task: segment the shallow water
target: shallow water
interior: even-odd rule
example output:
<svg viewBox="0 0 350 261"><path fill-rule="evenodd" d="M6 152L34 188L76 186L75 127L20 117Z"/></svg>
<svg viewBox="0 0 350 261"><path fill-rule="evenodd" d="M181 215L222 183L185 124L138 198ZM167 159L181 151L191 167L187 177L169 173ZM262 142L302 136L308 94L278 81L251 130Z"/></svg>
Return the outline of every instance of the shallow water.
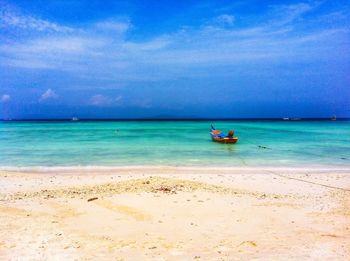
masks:
<svg viewBox="0 0 350 261"><path fill-rule="evenodd" d="M350 166L350 121L219 121L215 122L193 121L150 121L88 122L0 122L0 168L10 167L67 166L112 166L135 165L174 165L197 166L215 165L226 166L298 166L302 165ZM234 129L239 139L238 144L221 144L210 141L209 131L211 123L223 131Z"/></svg>

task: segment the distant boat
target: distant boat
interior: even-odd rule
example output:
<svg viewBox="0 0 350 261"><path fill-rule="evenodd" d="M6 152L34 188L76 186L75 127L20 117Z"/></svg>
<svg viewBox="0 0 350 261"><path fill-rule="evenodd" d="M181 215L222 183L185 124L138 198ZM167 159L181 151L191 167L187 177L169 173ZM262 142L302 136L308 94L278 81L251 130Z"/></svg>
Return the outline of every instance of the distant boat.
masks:
<svg viewBox="0 0 350 261"><path fill-rule="evenodd" d="M283 120L290 120L288 119L290 118L287 117L283 118Z"/></svg>
<svg viewBox="0 0 350 261"><path fill-rule="evenodd" d="M336 115L333 115L331 119L332 121L336 121L337 120Z"/></svg>
<svg viewBox="0 0 350 261"><path fill-rule="evenodd" d="M75 117L74 117L70 120L73 121L79 121L79 118Z"/></svg>

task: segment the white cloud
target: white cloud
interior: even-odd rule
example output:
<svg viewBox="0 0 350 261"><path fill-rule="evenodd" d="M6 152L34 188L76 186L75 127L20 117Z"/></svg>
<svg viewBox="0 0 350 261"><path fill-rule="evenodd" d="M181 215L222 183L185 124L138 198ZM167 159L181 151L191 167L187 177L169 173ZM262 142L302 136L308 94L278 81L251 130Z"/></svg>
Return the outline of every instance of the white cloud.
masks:
<svg viewBox="0 0 350 261"><path fill-rule="evenodd" d="M63 34L56 31L41 37L35 35L29 39L24 38L10 44L0 43L1 65L6 66L28 68L33 70L52 69L72 72L81 77L91 77L95 79L114 80L158 80L185 74L189 68L212 67L218 65L236 65L241 62L270 62L286 59L293 61L300 59L318 61L325 58L336 59L340 54L334 52L330 55L336 47L346 49L346 39L349 39L349 29L342 25L330 28L309 24L308 20L300 21L304 14L313 10L317 5L305 4L273 6L257 23L252 22L250 26L242 27L231 26L235 24L235 16L227 14L217 16L196 27L180 27L177 31L161 35L142 41L134 41L126 37L126 33L132 26L128 20L106 20L85 26L84 30L74 29L74 34ZM94 105L118 103L112 99L99 94L91 98L90 104Z"/></svg>
<svg viewBox="0 0 350 261"><path fill-rule="evenodd" d="M168 46L171 42L171 41L170 37L160 37L149 41L137 43L131 42L126 42L121 46L124 48L128 50L137 52L142 51L153 51L163 49Z"/></svg>
<svg viewBox="0 0 350 261"><path fill-rule="evenodd" d="M55 68L53 65L53 64L46 63L46 62L36 58L27 58L23 59L23 57L21 58L3 58L0 62L1 65L6 65L6 66L22 68L33 69L51 69Z"/></svg>
<svg viewBox="0 0 350 261"><path fill-rule="evenodd" d="M123 33L129 30L132 26L130 22L128 20L124 22L123 21L119 21L107 20L108 21L104 21L96 23L95 27L100 30L105 31L103 30L109 31L113 31L119 33Z"/></svg>
<svg viewBox="0 0 350 261"><path fill-rule="evenodd" d="M27 29L39 31L43 31L66 32L71 32L74 30L71 28L66 26L62 26L52 22L31 16L23 15L14 13L8 6L1 5L2 10L0 13L0 27L15 27L26 30Z"/></svg>
<svg viewBox="0 0 350 261"><path fill-rule="evenodd" d="M90 104L96 106L100 106L109 105L112 101L112 99L106 96L99 94L97 95L95 95L90 98Z"/></svg>
<svg viewBox="0 0 350 261"><path fill-rule="evenodd" d="M299 4L283 5L274 6L273 10L276 16L277 17L273 20L273 24L280 26L286 25L291 23L299 19L306 13L311 11L317 7L320 4L316 3L312 5L307 3L297 3Z"/></svg>
<svg viewBox="0 0 350 261"><path fill-rule="evenodd" d="M47 37L30 40L19 43L14 43L10 45L0 45L0 54L5 53L7 54L6 58L2 59L0 63L7 66L34 69L56 69L69 70L73 67L76 67L81 61L84 65L87 59L94 59L101 55L101 50L103 53L103 48L110 43L103 38L96 38L96 39L79 36L74 37L72 36L56 36L58 37L50 36L52 37Z"/></svg>
<svg viewBox="0 0 350 261"><path fill-rule="evenodd" d="M96 39L84 37L72 36L59 36L55 37L49 36L51 37L47 37L30 40L24 43L20 43L9 45L1 45L0 50L9 53L14 53L16 52L22 54L63 54L67 55L72 54L85 54L91 50L102 47L107 43L101 39Z"/></svg>
<svg viewBox="0 0 350 261"><path fill-rule="evenodd" d="M121 105L122 103L123 97L120 95L118 96L114 99L114 103L117 105Z"/></svg>
<svg viewBox="0 0 350 261"><path fill-rule="evenodd" d="M118 106L122 104L122 98L124 98L120 95L115 98L111 98L111 97L100 94L96 94L98 95L93 95L90 99L89 104L95 106Z"/></svg>
<svg viewBox="0 0 350 261"><path fill-rule="evenodd" d="M10 95L6 94L3 94L1 97L0 101L3 103L8 102L12 99L11 98Z"/></svg>
<svg viewBox="0 0 350 261"><path fill-rule="evenodd" d="M41 96L39 100L39 101L43 101L51 99L57 99L59 97L53 90L49 88L49 89L46 90Z"/></svg>
<svg viewBox="0 0 350 261"><path fill-rule="evenodd" d="M235 16L226 14L223 14L221 15L217 17L216 17L215 21L220 24L223 25L232 26L234 24L235 20Z"/></svg>
<svg viewBox="0 0 350 261"><path fill-rule="evenodd" d="M142 108L149 109L147 108L152 108L153 104L152 106L152 99L148 98L146 98L144 99L139 101L135 101L135 105Z"/></svg>

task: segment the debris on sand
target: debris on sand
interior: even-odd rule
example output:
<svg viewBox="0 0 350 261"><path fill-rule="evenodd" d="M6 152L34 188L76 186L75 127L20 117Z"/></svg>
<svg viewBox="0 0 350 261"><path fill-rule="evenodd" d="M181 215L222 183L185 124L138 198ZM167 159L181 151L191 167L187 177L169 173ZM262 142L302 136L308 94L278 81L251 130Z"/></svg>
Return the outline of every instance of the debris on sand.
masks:
<svg viewBox="0 0 350 261"><path fill-rule="evenodd" d="M255 241L243 241L243 242L239 244L239 246L246 245L247 246L256 247L257 245Z"/></svg>
<svg viewBox="0 0 350 261"><path fill-rule="evenodd" d="M264 193L253 192L211 184L201 182L159 177L147 177L149 178L138 179L134 179L123 181L111 182L103 184L93 185L88 185L59 189L45 190L23 193L19 192L8 195L0 195L0 200L4 199L9 200L16 200L24 198L43 197L51 198L64 197L76 197L87 198L88 202L98 199L97 197L89 198L87 197L92 194L103 196L109 196L122 193L145 192L157 194L161 192L165 194L175 194L179 192L206 191L216 193L229 194L237 196L242 195L248 195L258 197ZM272 194L268 196L272 198Z"/></svg>
<svg viewBox="0 0 350 261"><path fill-rule="evenodd" d="M167 193L176 194L176 187L169 187L165 186L161 186L157 188L154 188L156 189L152 192L160 192Z"/></svg>

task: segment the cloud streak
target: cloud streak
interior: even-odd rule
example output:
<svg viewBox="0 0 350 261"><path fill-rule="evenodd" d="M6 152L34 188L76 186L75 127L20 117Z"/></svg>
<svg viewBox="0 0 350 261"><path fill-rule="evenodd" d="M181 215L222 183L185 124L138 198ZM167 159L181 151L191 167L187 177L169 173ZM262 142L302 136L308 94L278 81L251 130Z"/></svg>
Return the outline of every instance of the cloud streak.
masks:
<svg viewBox="0 0 350 261"><path fill-rule="evenodd" d="M95 24L96 29L109 32L117 33L121 34L126 32L132 28L132 25L130 21L128 20L124 21L112 20L104 20L106 21L102 21Z"/></svg>
<svg viewBox="0 0 350 261"><path fill-rule="evenodd" d="M41 96L39 100L41 102L49 100L53 100L58 99L59 96L56 93L56 92L51 89L47 89Z"/></svg>
<svg viewBox="0 0 350 261"><path fill-rule="evenodd" d="M10 101L11 100L11 96L7 94L3 94L0 99L0 102L5 103Z"/></svg>
<svg viewBox="0 0 350 261"><path fill-rule="evenodd" d="M118 106L120 106L122 103L123 97L120 95L114 98L112 98L108 96L100 94L98 94L92 96L89 101L89 105L101 107Z"/></svg>
<svg viewBox="0 0 350 261"><path fill-rule="evenodd" d="M227 14L224 14L220 15L213 20L218 23L220 25L227 26L225 25L230 26L232 26L233 25L235 21L235 17L232 15Z"/></svg>
<svg viewBox="0 0 350 261"><path fill-rule="evenodd" d="M5 15L6 25L21 26L28 22L28 28L35 30L40 28L53 31L54 34L20 40L14 43L0 45L1 64L5 66L35 69L53 69L86 75L94 70L94 77L117 79L130 79L165 78L170 75L174 76L174 72L182 72L179 66L194 67L232 66L242 62L258 63L263 62L275 62L281 59L297 61L331 59L338 59L337 54L332 57L328 54L337 46L342 47L349 43L349 29L345 27L327 28L314 26L311 21L303 21L303 16L317 8L318 4L301 3L293 5L272 6L264 22L246 27L235 27L235 16L230 14L222 14L213 18L199 26L183 27L176 31L156 36L152 39L141 41L133 41L126 36L133 26L130 20L108 19L91 24L83 29L73 28L66 30L64 26L57 25L53 22L37 23L30 17L18 19L14 16ZM294 28L306 27L301 31Z"/></svg>
<svg viewBox="0 0 350 261"><path fill-rule="evenodd" d="M9 27L18 28L24 30L33 30L43 32L43 31L60 32L60 33L73 32L73 29L69 27L60 25L56 23L26 15L17 14L6 5L0 3L1 10L0 13L0 27Z"/></svg>

